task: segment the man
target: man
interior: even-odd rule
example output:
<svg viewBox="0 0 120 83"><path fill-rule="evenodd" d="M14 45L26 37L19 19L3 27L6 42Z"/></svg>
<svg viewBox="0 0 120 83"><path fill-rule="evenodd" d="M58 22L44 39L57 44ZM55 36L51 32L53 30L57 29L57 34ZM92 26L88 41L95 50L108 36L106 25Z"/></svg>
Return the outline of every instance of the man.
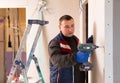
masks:
<svg viewBox="0 0 120 83"><path fill-rule="evenodd" d="M79 68L79 66L83 63L81 62L86 62L86 57L88 61L89 53L84 53L77 50L77 47L79 43L79 39L74 35L74 29L75 31L74 25L75 27L74 20L70 15L65 15L63 16L59 19L59 26L60 32L56 37L51 40L48 46L48 50L50 57L50 83L85 83L85 73L84 71L80 71Z"/></svg>

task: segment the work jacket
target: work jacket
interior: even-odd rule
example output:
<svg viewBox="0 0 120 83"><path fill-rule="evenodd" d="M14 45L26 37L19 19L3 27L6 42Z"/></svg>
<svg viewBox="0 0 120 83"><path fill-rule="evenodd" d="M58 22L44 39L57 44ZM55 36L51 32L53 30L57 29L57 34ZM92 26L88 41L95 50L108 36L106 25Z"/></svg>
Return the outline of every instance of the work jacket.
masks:
<svg viewBox="0 0 120 83"><path fill-rule="evenodd" d="M79 67L81 64L82 63L77 63L76 60L76 53L78 50L77 51L77 46L79 42L78 38L76 36L68 37L62 36L64 35L60 32L56 37L51 40L48 46L48 50L50 57L50 83L85 83L85 73L84 71L80 71L79 68Z"/></svg>

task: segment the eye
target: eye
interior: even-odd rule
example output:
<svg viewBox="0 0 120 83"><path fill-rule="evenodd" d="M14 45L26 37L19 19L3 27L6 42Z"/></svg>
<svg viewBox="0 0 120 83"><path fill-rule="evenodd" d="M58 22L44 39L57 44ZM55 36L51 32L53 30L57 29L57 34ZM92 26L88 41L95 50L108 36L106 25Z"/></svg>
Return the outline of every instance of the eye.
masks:
<svg viewBox="0 0 120 83"><path fill-rule="evenodd" d="M70 26L73 27L74 27L74 23L73 25Z"/></svg>
<svg viewBox="0 0 120 83"><path fill-rule="evenodd" d="M66 24L65 28L69 28L68 24L67 26Z"/></svg>

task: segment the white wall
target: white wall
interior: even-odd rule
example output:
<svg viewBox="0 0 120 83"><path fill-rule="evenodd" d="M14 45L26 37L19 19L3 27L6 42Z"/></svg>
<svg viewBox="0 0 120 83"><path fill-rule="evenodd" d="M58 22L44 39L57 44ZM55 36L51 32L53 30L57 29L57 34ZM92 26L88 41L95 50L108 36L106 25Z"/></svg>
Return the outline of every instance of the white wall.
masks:
<svg viewBox="0 0 120 83"><path fill-rule="evenodd" d="M96 44L96 45L104 47L105 41L104 25L105 24L104 21L104 6L105 8L104 4L104 0L88 0L89 6L89 10L88 8L89 12L89 19L88 17L89 21L89 35L92 34L93 34L94 38L94 44ZM91 56L91 60L93 64L93 69L90 73L91 78L89 79L90 83L104 83L104 67L105 67L104 63L105 65L104 61L105 53L105 49L103 48L99 48L95 50Z"/></svg>
<svg viewBox="0 0 120 83"><path fill-rule="evenodd" d="M8 0L0 0L0 8L8 8L9 7L14 8L19 7L23 7L27 6L26 3L27 5L27 0L23 0L19 1L15 0L12 0L12 2Z"/></svg>
<svg viewBox="0 0 120 83"><path fill-rule="evenodd" d="M117 60L113 60L114 59L114 56L117 56L115 54L113 54L114 53L114 50L117 50L112 47L115 47L113 45L114 44L114 39L113 39L114 38L113 31L114 31L114 26L113 27L114 23L117 23L117 27L119 25L119 23L117 23L117 22L119 22L119 20L118 21L113 23L113 18L114 18L114 15L113 15L113 8L115 9L116 12L116 8L118 9L117 11L118 12L119 9L119 7L113 7L113 3L116 3L117 2L119 4L117 1L117 0L110 0L110 1L108 0L105 1L105 83L119 83L119 80L114 80L114 78L117 79L117 77L116 76L118 76L117 74L120 74L116 70L118 67L115 62L115 66L117 66L117 67L113 67L113 61L116 61L119 64ZM113 72L114 72L114 70L113 69L115 69L115 72L117 72L117 74L115 74L116 76L115 77L113 76L114 73ZM118 47L120 47L118 46L118 43L115 42L115 44L117 44ZM119 42L119 39L117 40L115 39L115 41L118 41ZM115 15L115 17L119 15L119 12L118 15ZM114 6L119 6L115 4ZM116 31L114 32L117 34L120 32L116 33ZM115 38L118 38L118 37L116 37L116 35L115 35ZM115 29L119 29L119 27L118 28L115 28ZM118 81L118 82L114 82L114 81ZM119 30L117 30L118 32ZM117 18L119 19L118 17ZM118 79L119 79L119 76ZM118 0L118 1L120 1ZM114 1L116 1L114 2ZM119 58L117 57L119 59ZM118 70L120 70L118 69ZM115 20L114 20L115 21ZM115 24L116 25L116 24ZM116 45L115 45L116 46ZM118 55L119 56L119 55Z"/></svg>

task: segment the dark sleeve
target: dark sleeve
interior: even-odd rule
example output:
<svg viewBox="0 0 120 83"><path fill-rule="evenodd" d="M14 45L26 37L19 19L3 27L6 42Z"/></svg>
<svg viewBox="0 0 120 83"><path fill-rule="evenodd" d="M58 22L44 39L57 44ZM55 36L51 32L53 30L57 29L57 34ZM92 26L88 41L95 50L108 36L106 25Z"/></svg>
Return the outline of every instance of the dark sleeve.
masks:
<svg viewBox="0 0 120 83"><path fill-rule="evenodd" d="M54 41L51 41L48 46L48 51L50 56L50 60L54 66L62 67L66 67L71 66L75 64L76 64L75 57L75 53L71 54L64 54L61 52L60 45L59 46L58 42Z"/></svg>

